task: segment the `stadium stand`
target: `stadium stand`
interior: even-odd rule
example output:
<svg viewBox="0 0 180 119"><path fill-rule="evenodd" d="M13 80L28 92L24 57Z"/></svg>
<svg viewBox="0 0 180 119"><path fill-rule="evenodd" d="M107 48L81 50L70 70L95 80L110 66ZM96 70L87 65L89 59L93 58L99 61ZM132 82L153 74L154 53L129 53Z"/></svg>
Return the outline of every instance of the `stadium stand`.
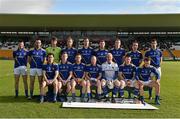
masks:
<svg viewBox="0 0 180 119"><path fill-rule="evenodd" d="M133 40L137 40L139 43L139 50L141 50L143 54L150 46L149 41L150 37L155 36L153 35L147 35L142 33L137 35L132 35L132 33L124 32L119 33L114 31L115 32L101 31L92 31L94 32L86 31L88 32L81 31L83 32L77 31L70 32L68 31L62 31L60 32L54 32L50 33L45 32L38 33L40 35L31 34L33 35L28 34L27 37L25 33L22 35L17 32L16 34L14 33L12 34L11 32L0 34L0 58L11 59L12 59L12 51L17 49L17 45L19 40L24 40L26 48L28 49L32 48L34 44L34 40L39 37L42 41L43 46L41 47L45 48L49 46L50 42L50 38L53 34L54 35L58 37L58 46L62 48L65 46L67 37L70 36L74 39L74 47L79 48L83 47L82 46L82 41L84 37L88 37L90 40L91 47L95 49L98 48L98 44L101 39L105 40L106 42L106 47L107 49L111 49L113 47L115 38L118 37L121 39L122 43L122 47L128 52L131 48L131 44ZM178 41L179 36L175 36L167 35L165 37L160 34L156 34L156 35L158 39L159 47L163 52L163 59L166 60L179 60L180 58L180 44L179 39ZM137 33L138 32L134 32L134 34Z"/></svg>

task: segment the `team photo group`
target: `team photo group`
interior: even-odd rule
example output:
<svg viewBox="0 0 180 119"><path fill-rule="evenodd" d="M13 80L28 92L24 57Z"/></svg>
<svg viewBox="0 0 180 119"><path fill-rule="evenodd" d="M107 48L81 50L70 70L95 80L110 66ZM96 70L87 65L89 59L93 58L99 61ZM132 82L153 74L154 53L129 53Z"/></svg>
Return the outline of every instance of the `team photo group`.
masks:
<svg viewBox="0 0 180 119"><path fill-rule="evenodd" d="M64 102L69 101L68 96L72 97L71 100L72 102L76 102L79 96L81 102L90 102L94 98L99 102L103 100L108 102L117 103L116 98L117 97L123 100L124 98L131 98L131 95L129 93L128 97L124 94L125 90L130 89L133 94L133 99L139 101L145 105L144 97L144 93L145 87L148 87L149 99L152 99L152 91L155 90L155 104L160 106L160 86L161 72L162 54L161 50L157 48L157 39L153 37L150 40L150 47L145 53L141 53L138 49L139 43L135 40L132 42L130 51L125 51L121 46L121 41L118 37L114 41L114 48L110 49L106 49L106 40L100 40L98 49L94 49L90 47L90 39L87 37L83 39L83 47L78 49L73 47L73 43L74 41L72 37L68 37L66 40L66 48L61 48L57 46L58 40L56 37L51 37L51 45L45 49L42 48L42 44L41 39L36 39L34 43L34 48L29 50L25 49L24 42L19 40L18 49L13 52L14 62L15 92L15 97L18 98L19 94L19 80L22 75L24 86L24 90L26 98L30 100L34 97L34 87L36 76L39 82L39 86L40 104L47 100L48 97L52 97L52 101L55 102L60 101ZM27 70L27 65L30 65L30 70ZM48 87L48 92L46 88L46 87Z"/></svg>

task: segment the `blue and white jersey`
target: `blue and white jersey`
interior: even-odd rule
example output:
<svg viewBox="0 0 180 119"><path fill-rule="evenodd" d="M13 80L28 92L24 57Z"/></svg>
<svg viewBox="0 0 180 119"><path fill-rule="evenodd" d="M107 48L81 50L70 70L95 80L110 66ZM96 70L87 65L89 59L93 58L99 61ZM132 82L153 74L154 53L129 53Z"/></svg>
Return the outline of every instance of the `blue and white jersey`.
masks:
<svg viewBox="0 0 180 119"><path fill-rule="evenodd" d="M102 64L102 79L109 80L114 80L118 78L118 73L119 69L117 63L114 62L110 63L106 62Z"/></svg>
<svg viewBox="0 0 180 119"><path fill-rule="evenodd" d="M136 76L136 80L148 81L152 79L151 78L154 74L156 78L156 79L160 79L160 75L159 74L155 68L156 67L151 66L147 67L144 66L140 67L137 69Z"/></svg>
<svg viewBox="0 0 180 119"><path fill-rule="evenodd" d="M75 57L77 53L77 50L74 48L64 48L66 49L62 49L62 53L61 53L62 55L64 51L65 52L68 54L68 60L67 58L68 62L69 62L73 64L74 62L75 64Z"/></svg>
<svg viewBox="0 0 180 119"><path fill-rule="evenodd" d="M97 66L94 66L90 64L91 65L87 65L86 68L86 70L85 71L89 74L87 75L91 78L98 78L101 72L101 68L100 67L96 65Z"/></svg>
<svg viewBox="0 0 180 119"><path fill-rule="evenodd" d="M84 48L84 47L80 49L79 48L78 53L80 53L82 56L82 62L86 64L90 64L91 62L91 58L94 54L94 50L90 47L88 48Z"/></svg>
<svg viewBox="0 0 180 119"><path fill-rule="evenodd" d="M97 64L102 65L105 61L106 63L106 55L108 54L108 50L104 50L106 49L102 50L99 49L95 51L95 54L97 58Z"/></svg>
<svg viewBox="0 0 180 119"><path fill-rule="evenodd" d="M123 62L123 58L125 55L126 51L122 48L116 49L114 48L110 50L110 52L113 56L114 60L118 65L118 66L122 64L124 61Z"/></svg>
<svg viewBox="0 0 180 119"><path fill-rule="evenodd" d="M42 68L42 66L44 62L44 60L46 56L46 51L43 49L42 48L38 49L34 48L34 49L29 51L28 55L31 59L30 66L30 68Z"/></svg>
<svg viewBox="0 0 180 119"><path fill-rule="evenodd" d="M131 51L126 54L129 54L132 60L130 61L137 67L139 67L142 61L143 57L142 53L139 51L133 52L135 51Z"/></svg>
<svg viewBox="0 0 180 119"><path fill-rule="evenodd" d="M131 64L127 65L125 64L123 64L119 66L119 72L121 72L124 79L133 80L135 77L136 72L136 68L135 65Z"/></svg>
<svg viewBox="0 0 180 119"><path fill-rule="evenodd" d="M70 71L71 73L73 69L72 68L72 64L68 62L64 64L63 63L59 64L59 74L63 80L67 80L70 74Z"/></svg>
<svg viewBox="0 0 180 119"><path fill-rule="evenodd" d="M58 65L56 64L45 64L42 66L42 70L46 72L46 76L48 80L50 80L54 79L55 75L55 72L58 71Z"/></svg>
<svg viewBox="0 0 180 119"><path fill-rule="evenodd" d="M73 74L75 78L83 78L83 77L85 74L85 64L82 63L78 64L74 63L76 64L73 64Z"/></svg>
<svg viewBox="0 0 180 119"><path fill-rule="evenodd" d="M145 57L147 57L151 59L151 65L157 68L160 67L161 60L162 56L162 51L161 53L160 49L155 49L157 50L151 49L147 51L146 50Z"/></svg>
<svg viewBox="0 0 180 119"><path fill-rule="evenodd" d="M27 62L28 52L27 50L23 48L24 49L18 49L15 51L13 51L13 57L15 62L14 63L14 68L16 68L20 66L27 66Z"/></svg>

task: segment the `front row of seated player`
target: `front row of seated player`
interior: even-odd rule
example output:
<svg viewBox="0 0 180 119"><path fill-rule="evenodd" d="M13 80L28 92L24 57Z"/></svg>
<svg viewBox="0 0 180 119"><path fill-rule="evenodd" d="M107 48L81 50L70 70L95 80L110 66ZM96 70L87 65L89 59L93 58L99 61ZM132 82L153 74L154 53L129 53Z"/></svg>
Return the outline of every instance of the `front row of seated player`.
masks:
<svg viewBox="0 0 180 119"><path fill-rule="evenodd" d="M111 53L108 53L106 57L107 61L103 63L101 67L96 64L96 57L94 56L91 57L91 64L86 66L81 62L81 55L77 54L75 58L76 63L72 64L67 61L68 56L66 52L64 52L61 57L61 63L58 65L53 63L54 58L52 53L47 55L47 64L43 65L43 80L41 88L41 94L40 103L44 102L44 94L45 96L44 88L47 86L52 85L54 88L53 92L54 96L53 97L53 101L56 102L57 92L61 96L63 92L67 101L67 94L72 92L72 101L75 102L76 100L76 88L77 86L81 87L80 94L81 102L85 102L85 94L87 94L88 102L91 98L91 86L95 86L97 90L96 96L98 101L102 100L101 99L101 95L105 96L106 101L110 101L109 94L112 91L111 103L116 103L115 97L117 93L119 93L119 97L124 98L124 87L134 87L134 98L137 99L139 95L139 100L145 105L143 94L144 96L144 91L143 87L146 86L155 88L156 94L155 100L155 104L160 105L159 99L160 89L160 85L159 81L160 77L155 68L150 65L150 59L146 58L144 60L144 66L137 68L131 63L131 57L128 55L125 56L125 63L119 66L113 62L113 57ZM152 76L156 76L156 80L152 80ZM61 91L65 89L65 91Z"/></svg>

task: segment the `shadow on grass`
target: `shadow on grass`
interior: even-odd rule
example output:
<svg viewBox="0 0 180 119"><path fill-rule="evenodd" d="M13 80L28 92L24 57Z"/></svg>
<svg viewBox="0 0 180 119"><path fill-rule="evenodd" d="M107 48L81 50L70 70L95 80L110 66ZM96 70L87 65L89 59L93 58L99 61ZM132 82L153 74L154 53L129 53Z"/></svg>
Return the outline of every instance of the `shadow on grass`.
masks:
<svg viewBox="0 0 180 119"><path fill-rule="evenodd" d="M38 97L34 97L34 98L30 100L23 96L20 96L16 98L13 96L0 96L0 103L22 103L27 102L25 103L30 103L34 102L35 103L39 103L39 98Z"/></svg>

